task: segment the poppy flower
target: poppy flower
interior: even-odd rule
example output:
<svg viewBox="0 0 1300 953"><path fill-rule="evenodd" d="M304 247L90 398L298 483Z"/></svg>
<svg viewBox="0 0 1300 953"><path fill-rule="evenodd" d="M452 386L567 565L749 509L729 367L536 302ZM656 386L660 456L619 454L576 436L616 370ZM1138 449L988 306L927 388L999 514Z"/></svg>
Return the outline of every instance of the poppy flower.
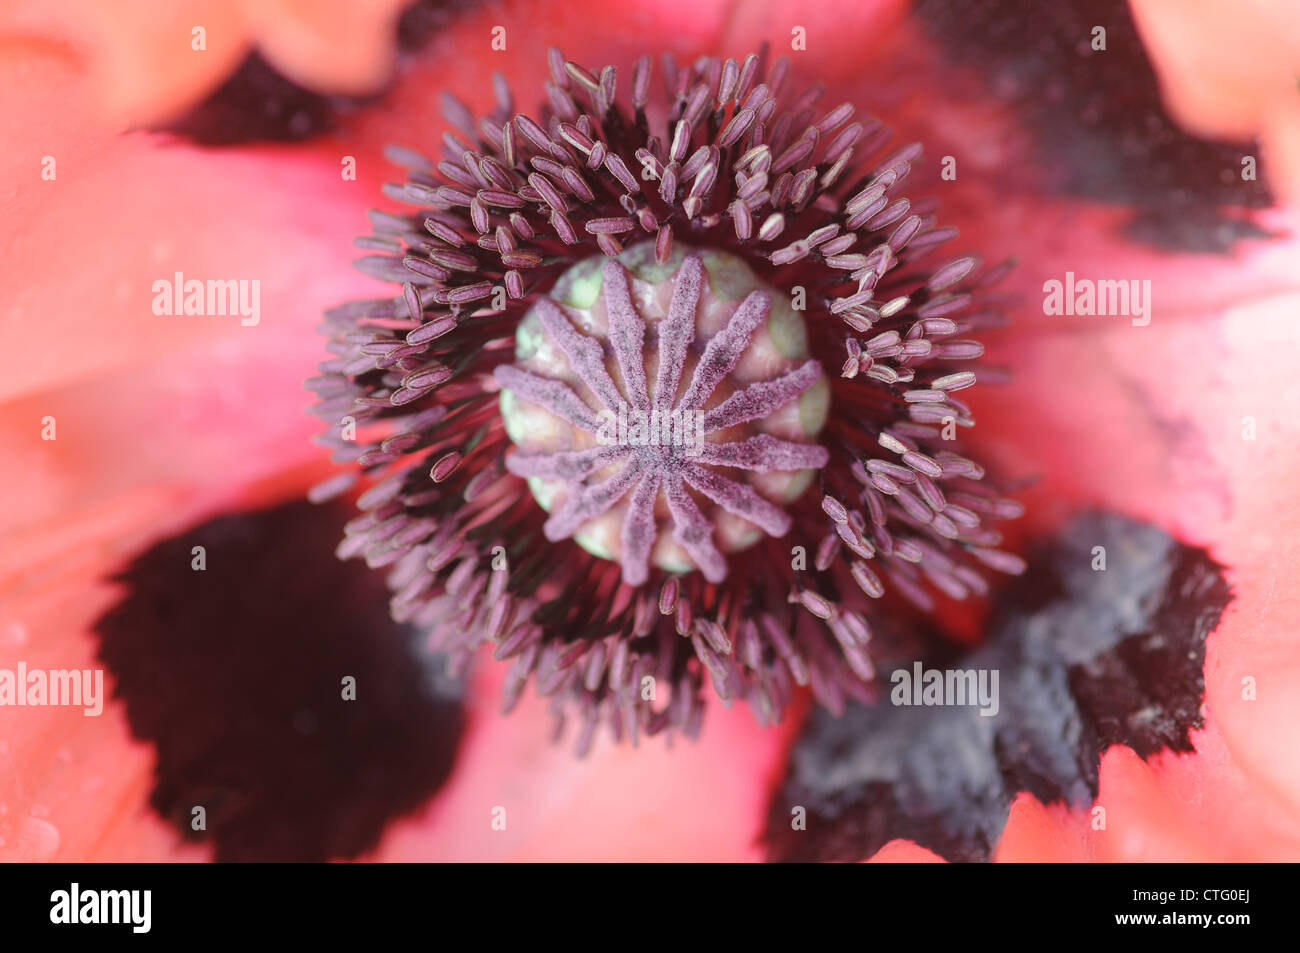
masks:
<svg viewBox="0 0 1300 953"><path fill-rule="evenodd" d="M1233 28L1268 40L1269 57L1215 61L1215 87L1186 66L1211 17L1148 1L1039 22L1001 6L931 1L819 7L684 4L475 7L443 11L433 34L390 61L392 4L309 22L204 8L156 30L129 16L103 36L24 7L2 24L10 133L4 397L5 534L0 669L107 671L102 717L59 706L0 708L0 855L15 859L470 858L1282 859L1300 847L1300 767L1288 729L1300 666L1288 640L1297 518L1283 491L1295 466L1287 318L1295 309L1293 218L1255 176L1294 196L1293 103L1280 90L1288 43L1261 11ZM963 645L1003 674L1003 712L987 735L951 711L887 708L888 672L906 658L954 659ZM300 82L265 95L312 116L270 144L204 125L240 115L250 68ZM1050 313L1047 285L1136 281L1127 314ZM664 414L701 439L688 452L600 433L623 418ZM1175 118L1206 137L1260 138L1266 148L1193 139L1160 112L1156 78ZM59 255L72 218L113 239ZM1113 99L1105 56L1149 99ZM265 56L199 103L254 44ZM1001 780L951 775L965 753ZM946 802L914 775L917 763L937 766ZM988 738L1024 740L1034 757L1012 760ZM1027 731L1045 713L1062 718L1060 731ZM305 414L305 380L327 431ZM185 78L153 98L162 70ZM219 57L192 48L200 25ZM229 307L205 307L214 281Z"/></svg>

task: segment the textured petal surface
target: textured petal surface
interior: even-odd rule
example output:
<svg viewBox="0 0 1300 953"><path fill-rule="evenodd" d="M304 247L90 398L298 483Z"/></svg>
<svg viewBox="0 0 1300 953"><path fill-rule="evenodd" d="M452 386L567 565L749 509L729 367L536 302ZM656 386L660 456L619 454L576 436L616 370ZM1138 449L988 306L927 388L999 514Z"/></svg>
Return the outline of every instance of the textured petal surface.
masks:
<svg viewBox="0 0 1300 953"><path fill-rule="evenodd" d="M770 9L696 1L640 5L560 4L543 19L525 2L470 11L454 32L438 37L380 109L357 114L337 136L300 149L205 153L150 137L107 138L114 121L168 113L208 92L257 42L306 83L336 34L332 26L293 49L253 35L232 6L172 6L142 19L81 17L75 33L51 26L42 3L14 7L4 15L0 79L10 92L0 116L0 187L5 225L0 240L0 483L8 490L0 518L0 664L90 665L89 624L114 596L102 578L148 540L237 503L296 495L319 475L301 383L320 353L311 329L325 306L376 291L348 267L347 241L389 169L379 156L385 141L428 145L441 127L430 90L448 86L477 108L491 103L490 69L526 88L546 74L535 52L557 42L574 59L628 62L648 46L672 48L683 61L705 50L746 53L761 36L788 47L793 26L807 26L808 44L795 69L835 82L838 98L860 101L930 147L929 171L966 246L1022 260L1010 286L1029 301L1024 333L1005 337L996 358L1016 371L1015 383L972 402L1007 474L1042 479L1023 494L1037 526L1053 525L1079 504L1102 504L1142 517L1207 548L1229 568L1236 599L1207 647L1207 727L1194 735L1197 753L1142 759L1120 747L1103 758L1099 804L1108 808L1108 831L1089 832L1088 816L1021 797L1013 807L998 859L1294 859L1300 839L1300 646L1293 634L1300 603L1300 515L1293 493L1300 456L1293 354L1297 249L1295 242L1243 242L1235 257L1156 253L1118 237L1123 211L1076 199L1026 201L1013 187L1027 170L1013 118L996 105L954 101L916 76L933 76L935 54L895 3L853 5L852 11L785 3ZM713 711L699 743L668 751L656 740L635 751L600 743L585 762L551 743L543 704L530 698L508 720L494 713L504 668L487 664L475 674L471 727L451 787L416 819L395 824L375 859L757 859L757 834L793 728L761 730L747 711ZM0 859L201 859L146 809L151 751L130 741L120 710L95 719L57 710L0 713ZM1216 86L1240 98L1202 103L1178 56L1200 47L1172 23L1171 3L1134 3L1179 117L1208 130L1262 131L1276 156L1294 155L1294 76L1289 100L1261 97L1248 129L1230 119L1255 90L1248 66L1215 58ZM1159 308L1145 329L1109 319L1046 318L1037 312L1043 281L1067 271L1151 279ZM262 319L256 328L225 318L155 316L151 283L178 270L192 277L260 278ZM1259 43L1294 53L1285 33L1268 37L1243 16L1228 50ZM104 70L120 76L111 118L96 112L90 91ZM873 859L934 861L933 853L895 841ZM375 75L373 49L335 77L344 85ZM863 38L914 58L862 63ZM955 184L939 181L937 157L959 154L964 172ZM209 27L206 59L187 44L196 16ZM492 26L508 28L508 53L490 49ZM58 419L58 441L40 441L41 418ZM358 181L340 179L343 156L358 158ZM57 159L57 180L41 179L43 157ZM507 830L491 830L495 806L507 808Z"/></svg>

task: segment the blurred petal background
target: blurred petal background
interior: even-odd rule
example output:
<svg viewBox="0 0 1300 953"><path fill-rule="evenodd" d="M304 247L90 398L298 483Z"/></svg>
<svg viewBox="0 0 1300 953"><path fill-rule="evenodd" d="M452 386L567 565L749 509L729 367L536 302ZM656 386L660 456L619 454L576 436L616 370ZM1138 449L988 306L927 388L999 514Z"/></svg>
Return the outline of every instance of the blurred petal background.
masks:
<svg viewBox="0 0 1300 953"><path fill-rule="evenodd" d="M1149 521L1225 565L1235 598L1207 647L1204 727L1194 732L1195 753L1142 757L1119 745L1103 756L1098 802L1108 806L1108 830L1090 830L1088 810L1017 798L995 857L1006 860L1294 859L1300 855L1300 648L1292 629L1300 603L1300 510L1291 491L1300 468L1300 392L1292 358L1300 293L1294 205L1300 195L1300 29L1282 0L1223 4L1143 0L1104 7L1112 43L1134 24L1177 134L1258 146L1259 169L1275 199L1228 216L1253 224L1212 246L1127 228L1136 203L1126 192L1070 188L1015 90L971 67L949 44L970 4L856 3L435 3L71 2L55 6L18 0L0 16L0 381L0 667L95 668L102 651L95 624L124 594L118 574L149 547L222 515L293 502L331 473L301 386L324 354L315 326L326 307L378 293L374 281L351 269L351 243L393 172L380 152L390 141L434 152L443 126L436 95L447 88L476 108L491 102L491 72L502 71L527 110L545 78L547 46L587 65L628 65L641 53L744 55L764 41L788 49L792 25L807 29L808 53L792 53L799 78L820 82L928 147L925 173L938 185L937 156L957 155L962 172L945 190L941 218L989 260L1018 259L1010 284L1024 301L990 350L1012 379L974 398L980 441L1004 471L1026 479L1024 534L1050 532L1081 506L1105 506ZM507 719L498 714L503 666L484 659L464 691L464 723L446 779L415 801L382 811L381 833L342 855L380 860L551 859L752 860L767 856L762 833L800 718L763 730L747 711L713 705L698 743L600 744L586 760L553 743L544 703L531 696ZM0 860L210 859L223 851L159 808L160 758L156 740L135 734L120 690L96 719L68 709L0 708ZM1152 279L1157 310L1149 327L1043 316L1037 304L1043 281L1066 272ZM184 275L260 280L261 321L155 315L153 283ZM1130 162L1180 166L1164 131ZM985 31L1020 15L1015 3L974 3ZM875 855L879 860L933 860L935 853L900 840ZM1218 201L1192 177L1172 181L1192 206ZM223 718L236 722L248 704L234 690ZM489 827L496 806L510 812L505 832ZM512 38L506 52L490 45L497 25ZM1258 698L1243 700L1242 678L1257 681ZM312 562L285 562L285 572L313 573ZM298 842L283 855L314 856ZM58 438L41 439L52 416Z"/></svg>

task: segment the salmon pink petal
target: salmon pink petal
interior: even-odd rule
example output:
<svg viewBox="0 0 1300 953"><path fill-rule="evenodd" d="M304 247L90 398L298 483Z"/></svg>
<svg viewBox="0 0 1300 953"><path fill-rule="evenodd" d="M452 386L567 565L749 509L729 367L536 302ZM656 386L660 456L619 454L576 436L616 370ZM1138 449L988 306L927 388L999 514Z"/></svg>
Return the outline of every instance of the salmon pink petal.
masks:
<svg viewBox="0 0 1300 953"><path fill-rule="evenodd" d="M1300 766L1294 757L1300 713L1300 648L1291 636L1290 622L1300 605L1292 580L1300 563L1300 521L1290 491L1300 464L1300 436L1293 408L1300 396L1288 356L1298 298L1293 294L1246 301L1202 322L1155 322L1139 329L1123 322L1090 326L1087 334L1018 337L1008 358L1018 370L1012 383L971 398L976 414L988 429L1004 472L1040 476L1021 496L1028 509L1027 527L1050 525L1079 504L1107 507L1153 522L1189 543L1206 547L1226 568L1234 599L1207 644L1205 728L1193 734L1196 755L1162 754L1140 767L1113 752L1103 763L1100 805L1124 804L1124 826L1090 838L1097 853L1130 860L1209 855L1218 860L1292 857L1300 838ZM1196 811L1170 806L1183 804L1195 793ZM1139 829L1151 824L1149 842Z"/></svg>
<svg viewBox="0 0 1300 953"><path fill-rule="evenodd" d="M224 2L220 0L186 0L182 2L131 0L109 6L89 0L52 5L29 1L9 5L0 20L0 37L31 43L53 42L64 45L82 64L97 103L111 124L121 126L152 124L172 118L216 89L255 48L282 72L299 83L325 93L369 94L376 92L391 73L398 15L406 5L405 0L337 0L315 3L281 0Z"/></svg>
<svg viewBox="0 0 1300 953"><path fill-rule="evenodd" d="M1295 202L1300 202L1300 103L1297 99L1294 63L1300 58L1300 29L1293 5L1284 0L1253 0L1229 7L1208 0L1133 0L1132 11L1159 71L1166 102L1184 124L1204 134L1238 138L1261 136L1267 150L1269 172L1277 188Z"/></svg>
<svg viewBox="0 0 1300 953"><path fill-rule="evenodd" d="M490 664L478 670L469 689L470 722L457 766L447 787L419 818L395 823L372 859L387 861L680 861L731 862L761 859L762 851L754 836L767 807L767 791L779 775L794 719L777 728L760 728L750 710L712 710L697 742L678 741L669 748L662 738L643 738L637 748L602 737L584 759L575 759L570 744L581 726L566 725L565 744L552 744L554 720L541 699L529 695L507 718L498 713L506 665Z"/></svg>
<svg viewBox="0 0 1300 953"><path fill-rule="evenodd" d="M348 266L349 251L332 237L350 233L362 216L352 183L343 181L334 165L301 153L207 153L134 135L108 144L92 161L68 162L31 210L3 267L8 299L0 349L8 356L0 407L0 439L7 448L2 465L10 485L26 487L29 497L6 504L0 523L27 525L146 483L190 482L215 486L259 478L311 457L314 427L303 411L309 400L301 386L323 356L311 330L326 307L372 284ZM247 317L231 305L227 314L156 314L158 298L172 311L178 282L234 281L249 291ZM103 234L74 260L50 253L71 229L85 229ZM54 419L56 440L41 439L45 418Z"/></svg>
<svg viewBox="0 0 1300 953"><path fill-rule="evenodd" d="M265 494L294 497L323 474L301 383L322 355L311 329L325 307L371 283L348 266L349 250L331 237L353 231L364 207L352 184L341 178L336 154L319 159L306 152L207 153L155 136L104 137L89 111L76 106L80 80L56 47L20 60L0 57L0 66L21 94L0 121L24 132L0 160L7 194L3 265L3 393L0 397L0 482L7 490L0 512L0 667L94 668L91 623L118 595L105 578L128 556L157 535ZM4 709L0 743L0 855L7 859L200 859L205 852L185 847L146 807L152 767L151 750L129 738L120 707L109 701L98 718L65 709ZM154 281L174 281L176 270L198 279L257 280L259 322L245 327L239 314L161 315L154 312ZM41 176L47 154L53 176Z"/></svg>
<svg viewBox="0 0 1300 953"><path fill-rule="evenodd" d="M147 808L154 755L149 747L132 740L120 706L111 701L112 675L104 676L101 714L88 717L80 707L0 708L0 861L204 860L205 850L181 847L177 834ZM29 533L5 532L4 558L0 563L0 668L13 673L21 661L28 669L104 670L88 633L97 616L118 597L106 578L145 531L154 532L185 513L186 496L144 491L117 495L112 508L60 519L51 518Z"/></svg>
<svg viewBox="0 0 1300 953"><path fill-rule="evenodd" d="M303 86L325 94L368 94L377 91L391 75L398 17L410 0L311 0L274 0L270 2L245 2L243 6L246 28L255 39L257 48L281 73Z"/></svg>
<svg viewBox="0 0 1300 953"><path fill-rule="evenodd" d="M87 80L86 95L102 114L101 120L114 130L171 115L202 98L221 83L252 49L239 6L215 0L174 3L134 0L111 7L88 1L49 5L33 0L8 5L0 18L0 34L7 38L6 47L12 52L14 43L61 44L70 54ZM192 48L199 40L194 31L201 28L203 50Z"/></svg>
<svg viewBox="0 0 1300 953"><path fill-rule="evenodd" d="M866 862L873 863L942 863L946 862L942 857L935 853L905 840L894 840L883 847Z"/></svg>
<svg viewBox="0 0 1300 953"><path fill-rule="evenodd" d="M1059 862L1079 862L1093 859L1086 830L1078 821L1077 812L1070 811L1057 803L1046 807L1029 793L1022 793L1011 805L1006 826L993 858L999 862L1031 862L1047 860Z"/></svg>

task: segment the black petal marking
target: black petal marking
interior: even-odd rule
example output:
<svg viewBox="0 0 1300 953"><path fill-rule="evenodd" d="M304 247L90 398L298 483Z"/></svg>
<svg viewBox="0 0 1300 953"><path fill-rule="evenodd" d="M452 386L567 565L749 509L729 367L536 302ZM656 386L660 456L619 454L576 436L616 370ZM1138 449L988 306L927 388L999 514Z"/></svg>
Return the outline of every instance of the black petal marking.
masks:
<svg viewBox="0 0 1300 953"><path fill-rule="evenodd" d="M1154 72L1124 0L917 0L916 14L952 61L978 70L986 81L987 93L1010 102L1033 135L1046 166L1060 176L1055 185L1063 193L1133 206L1137 210L1128 230L1131 239L1173 251L1228 252L1236 240L1269 234L1228 207L1261 208L1273 204L1260 169L1256 181L1242 180L1242 156L1261 154L1258 144L1213 142L1184 132L1164 110ZM1096 25L1106 29L1106 51L1093 51L1090 43Z"/></svg>
<svg viewBox="0 0 1300 953"><path fill-rule="evenodd" d="M383 577L332 556L346 508L294 503L267 510L223 516L154 545L114 578L129 591L97 624L101 658L110 670L134 735L157 749L156 780L150 804L187 838L213 841L218 861L312 861L355 856L376 844L386 822L423 804L448 777L462 727L459 685L443 673L442 659L421 651L414 631L390 621ZM191 830L193 807L206 809L206 831ZM194 546L205 546L206 570L191 569ZM356 678L356 701L343 700L343 677Z"/></svg>
<svg viewBox="0 0 1300 953"><path fill-rule="evenodd" d="M303 142L333 130L341 117L380 101L380 96L361 97L325 96L307 89L280 74L258 54L253 52L216 92L165 128L198 144L208 146L230 146L256 142ZM416 0L403 14L398 23L398 49L403 56L414 54L473 0Z"/></svg>
<svg viewBox="0 0 1300 953"><path fill-rule="evenodd" d="M327 97L302 87L281 75L257 53L251 53L227 81L205 100L165 128L203 146L231 146L257 142L296 142L308 140L333 130L340 114L360 107L366 101L339 96Z"/></svg>
<svg viewBox="0 0 1300 953"><path fill-rule="evenodd" d="M860 861L894 838L907 838L954 861L986 861L1001 835L1012 799L1023 790L1043 801L1087 805L1097 796L1099 757L1110 744L1126 744L1145 758L1161 750L1192 751L1189 730L1202 726L1204 644L1231 598L1220 568L1205 551L1179 543L1160 529L1109 513L1081 516L1030 563L1032 570L1008 594L990 628L989 644L961 659L931 656L925 667L999 670L1000 712L988 718L975 707L896 707L889 702L890 672L912 666L912 659L881 664L880 702L872 707L853 706L839 720L817 709L793 750L788 778L772 802L766 838L773 859ZM807 808L807 830L792 830L793 807ZM1106 547L1106 571L1092 570L1095 546Z"/></svg>

